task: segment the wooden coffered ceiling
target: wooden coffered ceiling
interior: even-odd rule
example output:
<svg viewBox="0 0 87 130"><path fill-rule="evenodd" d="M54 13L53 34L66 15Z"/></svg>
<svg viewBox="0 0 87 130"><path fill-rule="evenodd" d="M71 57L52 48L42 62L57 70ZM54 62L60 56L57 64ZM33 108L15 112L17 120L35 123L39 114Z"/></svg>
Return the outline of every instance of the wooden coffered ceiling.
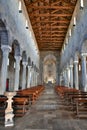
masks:
<svg viewBox="0 0 87 130"><path fill-rule="evenodd" d="M31 23L36 39L38 46L40 51L60 51L62 47L66 33L73 13L77 0L24 0Z"/></svg>

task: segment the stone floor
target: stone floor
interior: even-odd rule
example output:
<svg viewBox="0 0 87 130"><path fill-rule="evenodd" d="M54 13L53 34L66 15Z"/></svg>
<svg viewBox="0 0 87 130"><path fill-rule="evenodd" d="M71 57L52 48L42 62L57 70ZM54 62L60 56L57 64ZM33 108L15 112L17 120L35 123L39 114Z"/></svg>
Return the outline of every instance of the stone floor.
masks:
<svg viewBox="0 0 87 130"><path fill-rule="evenodd" d="M46 88L34 105L33 105L23 118L17 118L15 121L15 126L13 127L4 128L3 126L0 126L0 130L87 130L87 119L78 119L74 116L73 111L72 113L69 109L65 109L67 108L60 100L56 94L53 88L54 87L48 88L46 86Z"/></svg>

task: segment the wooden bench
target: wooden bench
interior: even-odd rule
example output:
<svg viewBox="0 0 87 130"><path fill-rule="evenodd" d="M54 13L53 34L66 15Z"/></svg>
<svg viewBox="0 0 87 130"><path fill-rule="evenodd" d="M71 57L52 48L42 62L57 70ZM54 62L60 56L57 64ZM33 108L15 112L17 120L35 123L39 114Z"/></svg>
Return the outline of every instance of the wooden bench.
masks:
<svg viewBox="0 0 87 130"><path fill-rule="evenodd" d="M75 99L76 107L76 116L80 118L81 117L86 117L87 119L87 97L85 98L77 98Z"/></svg>
<svg viewBox="0 0 87 130"><path fill-rule="evenodd" d="M6 103L7 99L7 96L6 98L3 94L3 97L1 94L0 99L0 122L3 123L4 123L5 115L5 110L7 106L7 101Z"/></svg>
<svg viewBox="0 0 87 130"><path fill-rule="evenodd" d="M66 104L68 109L69 110L73 110L74 114L75 112L76 117L87 117L87 92L82 92L84 91L77 90L73 88L71 88L65 87L65 88L60 86L58 87L56 87L55 90L60 97L60 98L64 99L65 106Z"/></svg>
<svg viewBox="0 0 87 130"><path fill-rule="evenodd" d="M22 116L28 111L29 107L29 102L27 98L21 97L14 97L13 100L13 108L15 116Z"/></svg>
<svg viewBox="0 0 87 130"><path fill-rule="evenodd" d="M44 89L44 87L42 86L37 86L39 87L34 87L25 89L23 90L17 91L17 95L21 96L25 97L23 96L28 97L30 103L33 104L39 96L40 94Z"/></svg>

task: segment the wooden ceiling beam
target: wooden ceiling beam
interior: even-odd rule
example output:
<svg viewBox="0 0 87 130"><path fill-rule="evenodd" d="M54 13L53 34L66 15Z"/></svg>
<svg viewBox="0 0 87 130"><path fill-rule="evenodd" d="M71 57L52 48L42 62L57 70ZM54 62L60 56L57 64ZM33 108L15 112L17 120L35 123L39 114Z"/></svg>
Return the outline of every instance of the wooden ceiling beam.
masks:
<svg viewBox="0 0 87 130"><path fill-rule="evenodd" d="M59 23L57 24L62 23L69 23L69 20L54 20L46 21L48 20L44 21L46 20L40 20L40 19L36 21L33 20L32 22L32 26L33 24L42 23Z"/></svg>
<svg viewBox="0 0 87 130"><path fill-rule="evenodd" d="M47 46L50 48L58 48L62 46L53 46L55 47L47 45L45 46L39 46L42 48L47 48Z"/></svg>
<svg viewBox="0 0 87 130"><path fill-rule="evenodd" d="M27 5L32 6L34 6L32 5L42 1L44 0L35 0L32 2L31 3L25 0L24 0L26 5L27 7Z"/></svg>
<svg viewBox="0 0 87 130"><path fill-rule="evenodd" d="M55 30L50 30L44 31L46 30L41 31L41 30L38 32L38 30L35 30L35 33L38 33L40 34L45 33L55 33L66 32L65 28L63 31L63 29L57 30L59 29Z"/></svg>
<svg viewBox="0 0 87 130"><path fill-rule="evenodd" d="M40 17L46 17L50 16L48 17L52 16L61 17L65 17L72 16L72 14L71 13L67 14L63 13L64 14L60 13L62 14L53 14L41 13L43 14L39 13L41 14L37 13L39 14L29 14L30 17L35 17L33 16Z"/></svg>
<svg viewBox="0 0 87 130"><path fill-rule="evenodd" d="M38 37L40 36L43 37L48 37L48 39L50 35L53 37L58 37L65 36L65 34L44 34L40 35L38 34L34 34Z"/></svg>
<svg viewBox="0 0 87 130"><path fill-rule="evenodd" d="M58 24L60 25L53 25L55 26L50 25L46 25L45 27L47 28L55 28L58 27L56 28L60 27L58 28L69 26L67 25L68 24L64 25ZM32 28L44 28L44 26L43 25L36 25Z"/></svg>
<svg viewBox="0 0 87 130"><path fill-rule="evenodd" d="M52 50L62 48L60 47L54 47L56 48L48 47L50 48L44 47L39 47L46 50L47 49L51 49Z"/></svg>
<svg viewBox="0 0 87 130"><path fill-rule="evenodd" d="M48 45L48 47L54 47L52 48L61 47L63 45L59 46L55 46L51 45L53 46ZM40 47L47 48L47 44L46 46L41 46L40 44Z"/></svg>
<svg viewBox="0 0 87 130"><path fill-rule="evenodd" d="M43 38L38 38L38 37L35 39L40 40L46 40L51 39L49 40L58 39L64 38L64 36L60 36L62 37L52 38L53 37L45 38L47 37Z"/></svg>
<svg viewBox="0 0 87 130"><path fill-rule="evenodd" d="M39 6L30 4L32 5L30 5L26 4L26 7L30 9L32 8L33 9L55 9L59 10L60 8L60 10L65 9L69 10L70 8L70 10L74 8L76 6L71 5L67 6L53 6L49 5L43 6L45 5L41 6L43 5Z"/></svg>
<svg viewBox="0 0 87 130"><path fill-rule="evenodd" d="M61 42L62 44L63 41L64 40L60 41L36 41L39 43L54 43L52 42L56 43L60 43Z"/></svg>
<svg viewBox="0 0 87 130"><path fill-rule="evenodd" d="M38 35L36 39L40 40L41 39L50 39L50 35L47 36L49 37L43 36L45 37L40 37ZM51 34L51 38L54 39L65 38L65 36L54 36L53 38Z"/></svg>
<svg viewBox="0 0 87 130"><path fill-rule="evenodd" d="M59 51L60 53L61 49L57 48L59 49L40 49L40 51L45 51L43 52L48 51L57 51L58 52Z"/></svg>
<svg viewBox="0 0 87 130"><path fill-rule="evenodd" d="M58 1L51 3L51 5L59 4L61 1L62 0L58 0Z"/></svg>

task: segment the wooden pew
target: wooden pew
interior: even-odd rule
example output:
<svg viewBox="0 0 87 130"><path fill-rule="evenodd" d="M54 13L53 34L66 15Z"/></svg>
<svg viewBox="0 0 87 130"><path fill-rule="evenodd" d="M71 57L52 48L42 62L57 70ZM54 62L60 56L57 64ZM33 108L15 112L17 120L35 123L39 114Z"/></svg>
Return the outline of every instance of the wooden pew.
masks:
<svg viewBox="0 0 87 130"><path fill-rule="evenodd" d="M76 116L80 118L82 117L86 117L87 119L87 97L85 98L77 98L75 99L76 105Z"/></svg>
<svg viewBox="0 0 87 130"><path fill-rule="evenodd" d="M0 98L0 122L3 123L4 123L5 115L5 110L7 106L7 102L5 101L7 101L7 97L6 97L3 95L1 95Z"/></svg>
<svg viewBox="0 0 87 130"><path fill-rule="evenodd" d="M29 102L27 98L21 97L14 97L13 100L13 108L15 116L22 116L28 111L29 107Z"/></svg>
<svg viewBox="0 0 87 130"><path fill-rule="evenodd" d="M28 97L30 103L33 104L39 96L44 89L44 87L42 86L37 86L39 87L34 87L25 89L23 90L17 91L17 95L21 96L25 96Z"/></svg>
<svg viewBox="0 0 87 130"><path fill-rule="evenodd" d="M14 95L13 102L13 107L15 116L23 116L27 111L31 103L32 104L33 104L39 96L40 94L44 89L44 87L43 86L40 86L36 87L28 88L26 89L17 91L17 95L15 97Z"/></svg>
<svg viewBox="0 0 87 130"><path fill-rule="evenodd" d="M64 99L64 103L67 105L69 106L67 106L68 110L73 110L73 111L76 115L76 117L85 117L83 116L87 117L87 92L85 92L78 90L66 87L65 88L60 86L61 87L56 87L55 89L57 93L58 94L60 94L58 95Z"/></svg>

